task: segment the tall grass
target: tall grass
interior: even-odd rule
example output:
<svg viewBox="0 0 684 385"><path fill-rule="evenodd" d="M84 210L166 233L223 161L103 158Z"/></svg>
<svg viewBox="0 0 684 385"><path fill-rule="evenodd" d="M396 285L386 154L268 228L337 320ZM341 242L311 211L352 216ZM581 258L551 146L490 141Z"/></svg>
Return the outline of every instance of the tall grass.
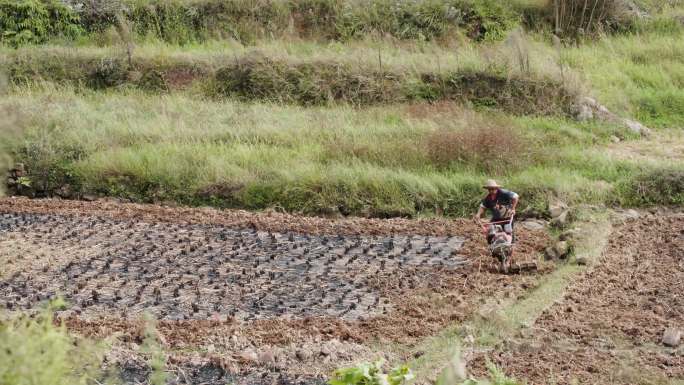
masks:
<svg viewBox="0 0 684 385"><path fill-rule="evenodd" d="M571 201L612 202L613 187L648 169L640 165L612 159L591 146L608 142L610 135L630 136L621 127L595 123L575 123L558 118L518 118L468 111L454 105L426 105L390 106L360 110L351 107L315 108L232 102L206 102L181 95L153 96L138 92L116 93L85 92L58 88L52 89L11 94L0 105L13 105L29 118L21 139L6 143L7 149L30 167L36 186L46 186L47 192L68 182L75 191L118 196L140 201L176 200L185 203L261 209L274 206L305 213L336 213L375 216L410 216L440 212L456 216L469 214L479 197L481 180L489 176L498 177L525 196L525 203L535 210L543 210L548 194L560 195ZM518 148L501 158L494 152L480 159L477 136L493 134L514 135ZM470 147L443 148L441 131L453 132L456 138L475 138ZM510 133L492 129L503 125L511 128ZM45 176L38 170L52 170Z"/></svg>

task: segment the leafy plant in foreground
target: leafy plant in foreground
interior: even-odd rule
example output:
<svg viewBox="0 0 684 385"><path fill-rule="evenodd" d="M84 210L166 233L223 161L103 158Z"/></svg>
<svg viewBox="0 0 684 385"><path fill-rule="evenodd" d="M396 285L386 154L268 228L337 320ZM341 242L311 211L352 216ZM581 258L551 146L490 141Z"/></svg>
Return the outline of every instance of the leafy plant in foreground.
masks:
<svg viewBox="0 0 684 385"><path fill-rule="evenodd" d="M51 302L44 311L34 317L23 315L0 323L0 384L7 385L67 385L88 384L90 379L99 377L99 367L101 360L101 350L88 341L69 335L63 325L55 326L53 316L53 311L65 305L61 300Z"/></svg>
<svg viewBox="0 0 684 385"><path fill-rule="evenodd" d="M405 365L398 366L386 374L383 370L383 366L385 361L381 359L373 363L363 363L358 366L336 370L329 382L330 385L401 385L406 383L414 378L414 376L410 369Z"/></svg>

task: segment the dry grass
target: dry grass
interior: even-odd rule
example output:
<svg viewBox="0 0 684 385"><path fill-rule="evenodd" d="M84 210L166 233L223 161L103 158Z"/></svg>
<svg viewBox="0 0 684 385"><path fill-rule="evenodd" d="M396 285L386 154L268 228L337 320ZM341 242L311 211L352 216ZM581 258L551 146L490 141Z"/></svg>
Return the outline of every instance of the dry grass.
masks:
<svg viewBox="0 0 684 385"><path fill-rule="evenodd" d="M500 175L512 170L518 169L529 157L529 153L526 148L525 141L511 123L503 118L495 119L483 119L470 113L458 128L441 128L429 135L426 139L426 150L431 161L439 167L448 167L454 164L470 164L480 168L485 172L492 175Z"/></svg>

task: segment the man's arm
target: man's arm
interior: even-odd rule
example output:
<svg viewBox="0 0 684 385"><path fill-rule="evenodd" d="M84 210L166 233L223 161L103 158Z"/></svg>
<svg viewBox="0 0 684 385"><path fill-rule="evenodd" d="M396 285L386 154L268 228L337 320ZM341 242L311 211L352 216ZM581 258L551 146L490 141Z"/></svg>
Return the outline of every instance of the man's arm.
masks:
<svg viewBox="0 0 684 385"><path fill-rule="evenodd" d="M482 205L480 205L477 212L474 217L473 219L474 219L476 223L479 223L482 215L483 215L485 211L485 207Z"/></svg>
<svg viewBox="0 0 684 385"><path fill-rule="evenodd" d="M516 212L516 208L518 204L520 196L516 193L512 192L511 202L512 214L515 214Z"/></svg>

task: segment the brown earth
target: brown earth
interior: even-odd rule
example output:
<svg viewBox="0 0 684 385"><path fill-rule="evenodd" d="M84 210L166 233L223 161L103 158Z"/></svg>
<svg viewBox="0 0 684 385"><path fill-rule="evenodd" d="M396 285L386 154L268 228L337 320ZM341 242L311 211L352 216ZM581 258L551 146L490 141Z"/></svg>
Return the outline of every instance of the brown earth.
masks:
<svg viewBox="0 0 684 385"><path fill-rule="evenodd" d="M484 375L485 360L489 360L498 365L509 375L526 380L531 384L570 384L574 382L582 384L661 384L684 379L684 347L669 348L660 343L664 332L669 327L684 329L684 296L682 292L684 280L684 213L657 216L652 215L615 227L607 249L597 265L576 278L564 297L541 315L528 333L532 337L511 339L491 352L478 354L469 364L476 374Z"/></svg>
<svg viewBox="0 0 684 385"><path fill-rule="evenodd" d="M181 373L206 368L185 383L225 383L318 382L335 367L376 358L388 343L410 347L454 322L468 318L484 301L495 297L516 298L537 285L542 274L505 276L488 272L489 257L477 227L468 220L425 219L421 220L331 219L304 217L273 212L261 213L124 204L109 199L91 202L0 198L0 260L4 267L0 275L0 291L5 299L0 306L30 312L53 294L62 293L73 307L59 315L71 330L90 337L114 337L116 342L108 361L129 371L128 382L136 382L147 368L137 352L142 339L144 327L142 315L146 310L155 317L161 341L170 354L170 363ZM550 241L544 231L519 230L518 260L534 260ZM324 246L321 254L303 255L292 251L309 245ZM309 297L325 291L333 303ZM330 291L325 278L345 291ZM271 297L284 299L286 303L269 302ZM350 307L356 298L363 307ZM337 248L347 245L349 256ZM401 362L409 357L386 357ZM288 262L295 264L296 269L285 267Z"/></svg>

